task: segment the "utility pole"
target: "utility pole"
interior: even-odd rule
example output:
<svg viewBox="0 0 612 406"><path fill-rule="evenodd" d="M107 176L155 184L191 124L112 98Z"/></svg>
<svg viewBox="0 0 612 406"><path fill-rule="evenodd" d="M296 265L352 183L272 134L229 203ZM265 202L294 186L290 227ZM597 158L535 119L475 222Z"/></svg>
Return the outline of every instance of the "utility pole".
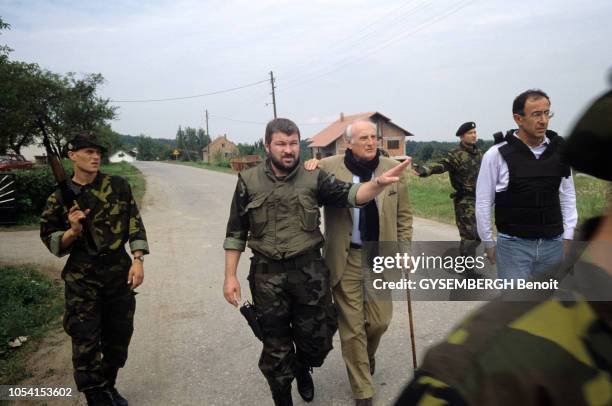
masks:
<svg viewBox="0 0 612 406"><path fill-rule="evenodd" d="M209 126L208 124L209 118L207 109L205 109L205 117L206 129L206 133L210 138L209 130Z"/></svg>
<svg viewBox="0 0 612 406"><path fill-rule="evenodd" d="M272 100L274 115L275 120L277 117L276 105L275 94L275 81L272 70L271 72L270 70L270 80L272 91Z"/></svg>

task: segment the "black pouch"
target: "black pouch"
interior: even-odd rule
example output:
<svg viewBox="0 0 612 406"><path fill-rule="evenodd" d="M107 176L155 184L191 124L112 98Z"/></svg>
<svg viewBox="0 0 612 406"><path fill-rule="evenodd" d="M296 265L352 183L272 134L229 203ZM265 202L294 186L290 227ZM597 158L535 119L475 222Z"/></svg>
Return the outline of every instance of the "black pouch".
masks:
<svg viewBox="0 0 612 406"><path fill-rule="evenodd" d="M240 307L240 312L246 319L249 326L257 338L262 342L264 337L263 332L259 322L260 317L254 305L247 301L247 302Z"/></svg>

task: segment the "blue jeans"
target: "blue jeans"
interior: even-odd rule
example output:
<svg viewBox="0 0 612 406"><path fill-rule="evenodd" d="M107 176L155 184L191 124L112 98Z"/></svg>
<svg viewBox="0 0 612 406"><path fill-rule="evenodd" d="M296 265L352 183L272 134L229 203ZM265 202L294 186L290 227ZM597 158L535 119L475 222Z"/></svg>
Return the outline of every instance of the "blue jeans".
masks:
<svg viewBox="0 0 612 406"><path fill-rule="evenodd" d="M496 252L496 259L498 278L517 279L527 279L542 272L551 266L560 263L563 259L563 244L562 235L549 239L536 239L524 238L507 235L502 233L498 233Z"/></svg>

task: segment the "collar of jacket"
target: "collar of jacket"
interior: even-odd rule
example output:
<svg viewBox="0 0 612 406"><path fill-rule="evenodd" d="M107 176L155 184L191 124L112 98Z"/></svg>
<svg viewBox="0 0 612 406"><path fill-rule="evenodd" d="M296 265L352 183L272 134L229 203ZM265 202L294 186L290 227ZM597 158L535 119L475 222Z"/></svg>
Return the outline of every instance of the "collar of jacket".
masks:
<svg viewBox="0 0 612 406"><path fill-rule="evenodd" d="M96 176L92 182L87 184L83 185L77 183L72 180L74 176L74 171L68 179L71 185L76 188L83 189L84 187L89 188L99 188L102 182L103 177L105 176L102 172L98 171Z"/></svg>
<svg viewBox="0 0 612 406"><path fill-rule="evenodd" d="M476 144L469 146L465 144L462 142L460 142L459 145L461 149L471 154L473 154L477 153L478 148Z"/></svg>

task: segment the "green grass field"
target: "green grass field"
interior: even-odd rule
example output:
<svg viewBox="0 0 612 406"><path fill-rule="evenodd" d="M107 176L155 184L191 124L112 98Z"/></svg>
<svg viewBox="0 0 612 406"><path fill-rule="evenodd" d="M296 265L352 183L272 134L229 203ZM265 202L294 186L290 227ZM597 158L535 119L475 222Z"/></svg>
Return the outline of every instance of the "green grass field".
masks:
<svg viewBox="0 0 612 406"><path fill-rule="evenodd" d="M24 367L27 357L36 347L36 341L42 337L49 329L61 326L61 315L63 311L63 298L61 286L58 281L54 281L39 272L32 266L0 266L0 385L14 384L27 377L28 373ZM27 336L28 340L23 346L14 349L8 346L8 342L20 336Z"/></svg>
<svg viewBox="0 0 612 406"><path fill-rule="evenodd" d="M453 191L447 174L435 175L425 178L419 178L415 176L409 176L409 191L414 215L447 223L454 224L454 210L452 200L449 196ZM576 190L579 224L586 219L602 213L606 206L607 197L612 198L609 194L610 183L580 174L574 177Z"/></svg>
<svg viewBox="0 0 612 406"><path fill-rule="evenodd" d="M140 205L146 189L146 183L143 174L134 166L125 162L118 163L110 163L101 166L100 171L110 175L116 175L124 177L130 183L133 193L138 205Z"/></svg>

